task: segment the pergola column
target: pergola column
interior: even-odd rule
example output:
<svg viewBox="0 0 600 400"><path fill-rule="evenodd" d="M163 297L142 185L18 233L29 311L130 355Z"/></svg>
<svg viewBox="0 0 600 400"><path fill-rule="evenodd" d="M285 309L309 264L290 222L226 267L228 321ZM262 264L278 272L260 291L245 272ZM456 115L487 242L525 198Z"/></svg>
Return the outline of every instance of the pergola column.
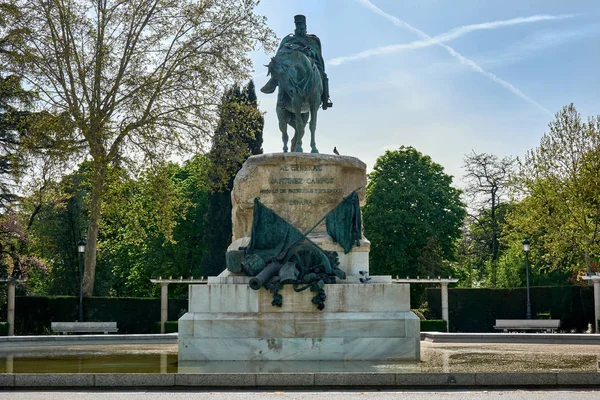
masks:
<svg viewBox="0 0 600 400"><path fill-rule="evenodd" d="M441 282L441 292L442 314L442 319L447 322L446 323L446 331L449 332L449 321L448 300L448 282Z"/></svg>
<svg viewBox="0 0 600 400"><path fill-rule="evenodd" d="M8 336L14 336L14 330L15 308L15 287L16 281L8 281L8 310L7 314L8 330Z"/></svg>
<svg viewBox="0 0 600 400"><path fill-rule="evenodd" d="M600 333L599 330L598 320L600 319L600 277L597 276L593 276L592 279L594 291L594 306L595 314L594 312L595 318L594 325L596 334Z"/></svg>
<svg viewBox="0 0 600 400"><path fill-rule="evenodd" d="M165 332L165 324L168 318L168 283L162 281L161 286L161 322L160 320L161 328L161 333L164 334Z"/></svg>
<svg viewBox="0 0 600 400"><path fill-rule="evenodd" d="M594 294L594 321L595 333L600 333L599 330L598 320L600 319L600 276L596 275L588 276L586 275L582 277L585 280L591 280L593 284Z"/></svg>
<svg viewBox="0 0 600 400"><path fill-rule="evenodd" d="M172 283L179 284L207 284L207 280L202 277L201 279L195 279L192 277L188 279L184 279L181 277L178 279L173 279L170 276L169 279L164 279L161 277L149 280L153 283L161 285L161 333L165 334L165 324L168 318L168 284Z"/></svg>
<svg viewBox="0 0 600 400"><path fill-rule="evenodd" d="M391 282L406 284L404 283L431 284L441 284L441 294L442 318L446 323L446 331L449 332L449 323L448 300L448 287L449 283L454 283L458 282L458 279L449 277L447 279L439 277L431 279L429 276L427 279L421 279L418 275L416 279L407 277L406 279L401 279L397 278Z"/></svg>

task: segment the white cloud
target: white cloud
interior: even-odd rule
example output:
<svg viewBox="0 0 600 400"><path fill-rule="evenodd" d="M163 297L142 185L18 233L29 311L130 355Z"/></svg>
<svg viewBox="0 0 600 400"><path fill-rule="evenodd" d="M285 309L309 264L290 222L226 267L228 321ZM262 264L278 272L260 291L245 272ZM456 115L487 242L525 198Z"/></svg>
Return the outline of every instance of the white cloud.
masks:
<svg viewBox="0 0 600 400"><path fill-rule="evenodd" d="M463 56L451 47L443 43L434 43L443 48L451 54L455 58L459 60L462 64L467 66L491 80L499 84L527 102L552 117L553 113L539 103L534 100L510 83L498 77L494 74L485 70L473 61ZM433 39L431 36L394 16L386 13L373 4L368 0L356 0L363 6L377 14L389 20L397 26L408 30L416 34L422 39L426 41Z"/></svg>

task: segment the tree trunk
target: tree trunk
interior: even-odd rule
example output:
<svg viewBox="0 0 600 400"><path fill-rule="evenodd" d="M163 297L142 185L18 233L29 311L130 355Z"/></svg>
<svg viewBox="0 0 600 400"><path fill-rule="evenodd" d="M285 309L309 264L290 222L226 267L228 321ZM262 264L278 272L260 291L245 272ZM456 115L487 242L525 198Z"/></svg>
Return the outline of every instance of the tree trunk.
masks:
<svg viewBox="0 0 600 400"><path fill-rule="evenodd" d="M87 238L85 258L83 289L83 293L85 297L89 297L93 296L97 253L97 242L99 227L99 223L101 215L101 202L106 169L104 165L99 165L95 163L93 175L91 196L90 201L90 208L89 225L87 233Z"/></svg>

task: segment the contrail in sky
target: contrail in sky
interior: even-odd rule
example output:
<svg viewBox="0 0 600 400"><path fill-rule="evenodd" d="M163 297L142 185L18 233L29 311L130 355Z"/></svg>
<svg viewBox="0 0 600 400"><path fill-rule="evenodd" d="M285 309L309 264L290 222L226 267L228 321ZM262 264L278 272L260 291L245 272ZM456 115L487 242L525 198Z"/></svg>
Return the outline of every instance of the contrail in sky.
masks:
<svg viewBox="0 0 600 400"><path fill-rule="evenodd" d="M509 90L519 97L543 111L548 115L553 116L552 112L525 94L520 90L508 82L498 77L494 74L486 71L473 61L463 56L452 48L444 43L439 42L434 44L442 47L446 50L454 57L458 59L461 63L470 67L476 71ZM408 30L416 34L424 41L432 40L433 38L422 31L403 21L396 17L386 13L373 4L368 0L356 0L370 10L379 15L389 20L397 26Z"/></svg>
<svg viewBox="0 0 600 400"><path fill-rule="evenodd" d="M550 15L536 15L528 17L520 17L507 20L503 20L462 26L451 30L442 34L428 39L415 41L407 44L399 44L379 47L367 50L347 56L339 57L329 60L328 64L333 66L340 65L346 62L368 58L372 56L391 54L406 50L412 50L431 46L447 42L455 39L477 30L488 30L508 26L545 21L558 20L572 17L572 15L560 15L556 16Z"/></svg>

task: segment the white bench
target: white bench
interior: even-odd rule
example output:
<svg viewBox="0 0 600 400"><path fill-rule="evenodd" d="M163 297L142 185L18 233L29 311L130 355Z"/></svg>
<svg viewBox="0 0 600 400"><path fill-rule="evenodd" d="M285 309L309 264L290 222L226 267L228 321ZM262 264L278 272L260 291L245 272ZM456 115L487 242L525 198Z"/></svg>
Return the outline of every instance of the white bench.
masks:
<svg viewBox="0 0 600 400"><path fill-rule="evenodd" d="M527 330L540 331L553 332L560 327L560 319L535 319L537 320L529 319L497 319L494 328L500 330L504 330L504 332L519 330Z"/></svg>
<svg viewBox="0 0 600 400"><path fill-rule="evenodd" d="M110 332L118 332L117 326L117 322L51 322L51 330L54 332L60 332L65 335L68 332L91 333L101 333L107 334Z"/></svg>

